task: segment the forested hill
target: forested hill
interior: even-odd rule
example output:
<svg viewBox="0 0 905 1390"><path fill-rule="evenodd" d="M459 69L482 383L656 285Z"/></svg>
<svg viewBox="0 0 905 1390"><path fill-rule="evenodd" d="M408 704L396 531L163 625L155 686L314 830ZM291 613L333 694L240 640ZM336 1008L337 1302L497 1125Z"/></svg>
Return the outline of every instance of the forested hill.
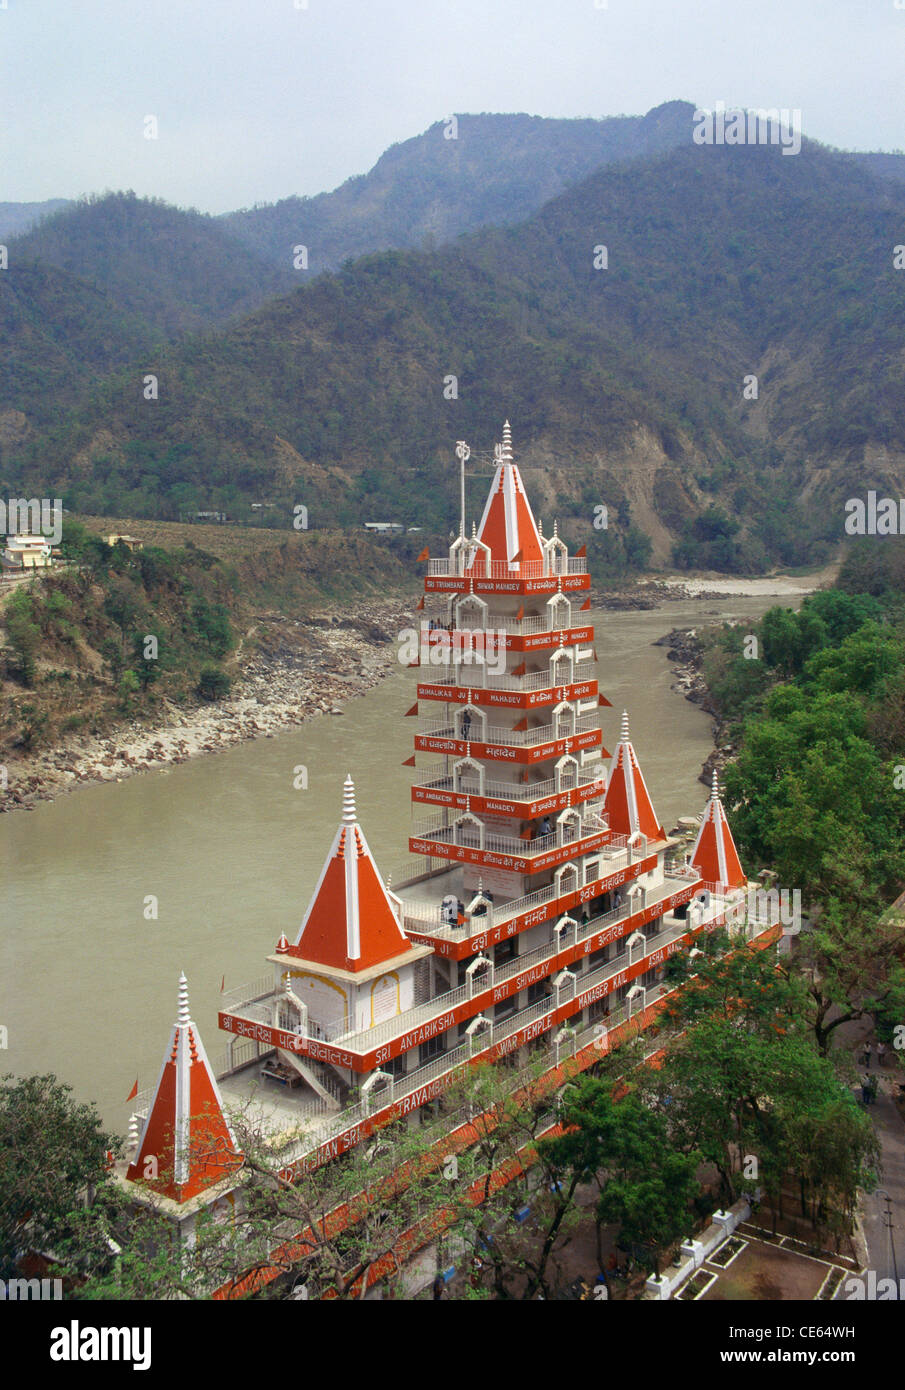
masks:
<svg viewBox="0 0 905 1390"><path fill-rule="evenodd" d="M81 509L166 513L218 502L230 511L258 498L305 504L332 521L359 521L387 511L410 523L440 523L455 511L450 449L458 437L489 449L507 413L544 516L556 509L584 526L601 499L649 533L661 557L677 542L692 556L729 568L755 567L773 557L791 563L818 553L809 542L841 535L839 497L871 485L903 488L905 447L901 343L905 275L892 267L905 215L905 188L875 179L854 160L810 146L791 159L774 148L686 148L600 172L563 194L518 228L486 231L435 252L391 252L365 258L259 310L241 323L159 354L160 400L145 402L135 372L107 380L87 405L17 452L18 475L51 477ZM743 399L743 380L758 377L758 400ZM606 245L608 269L594 269L595 247ZM457 377L457 399L444 398L444 379Z"/></svg>
<svg viewBox="0 0 905 1390"><path fill-rule="evenodd" d="M311 271L338 268L345 259L391 248L427 248L489 224L508 225L529 217L551 198L602 166L675 148L691 139L693 103L671 100L641 116L622 116L599 119L552 119L520 114L473 114L437 122L423 134L390 147L367 174L350 179L333 191L309 198L291 197L274 204L230 213L222 219L231 232L281 268L289 266L294 245L307 245Z"/></svg>
<svg viewBox="0 0 905 1390"><path fill-rule="evenodd" d="M128 361L153 372L155 353L168 341L244 314L298 283L289 272L280 272L235 240L219 220L126 193L88 199L66 206L8 244L8 267L0 276L0 348L5 368L0 376L0 476L8 454L84 396L91 385Z"/></svg>
<svg viewBox="0 0 905 1390"><path fill-rule="evenodd" d="M109 193L70 204L11 242L9 250L10 269L38 266L63 271L108 296L122 312L142 318L151 329L172 337L249 312L267 299L295 287L298 278L269 265L232 236L221 219L174 207L160 200L139 198L132 193Z"/></svg>

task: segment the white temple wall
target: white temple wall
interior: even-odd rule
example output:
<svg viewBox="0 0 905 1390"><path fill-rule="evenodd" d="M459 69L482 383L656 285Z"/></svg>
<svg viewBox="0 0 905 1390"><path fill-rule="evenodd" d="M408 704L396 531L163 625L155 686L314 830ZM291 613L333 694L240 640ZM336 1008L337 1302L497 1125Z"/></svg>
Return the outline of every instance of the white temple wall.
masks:
<svg viewBox="0 0 905 1390"><path fill-rule="evenodd" d="M341 982L330 980L307 971L293 971L291 973L292 988L302 1003L308 1006L309 1023L317 1025L326 1031L332 1031L339 1027L348 1028L352 1011L348 986Z"/></svg>

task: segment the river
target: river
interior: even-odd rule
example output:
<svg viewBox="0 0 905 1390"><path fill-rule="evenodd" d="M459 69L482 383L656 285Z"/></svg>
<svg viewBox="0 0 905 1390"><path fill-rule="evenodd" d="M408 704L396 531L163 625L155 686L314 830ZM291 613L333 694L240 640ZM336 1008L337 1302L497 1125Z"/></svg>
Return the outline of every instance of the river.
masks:
<svg viewBox="0 0 905 1390"><path fill-rule="evenodd" d="M78 1099L94 1099L108 1124L122 1128L129 1112L124 1100L137 1076L141 1088L155 1083L176 1008L179 970L188 976L192 1011L212 1060L220 1056L227 1039L215 1026L222 979L228 989L267 972L266 958L282 932L294 936L341 814L341 785L347 769L355 778L359 816L382 872L406 859L411 771L401 764L411 754L414 722L402 717L412 702L416 673L398 666L378 688L346 703L344 716L323 716L282 734L121 782L86 787L25 812L0 816L3 927L0 1023L6 1026L9 1046L0 1069L21 1074L50 1071L73 1086ZM632 736L656 810L668 829L679 815L701 812L708 792L697 777L712 747L711 718L669 688L673 676L663 648L650 645L667 631L727 617L757 616L775 603L799 604L798 596L672 602L649 612L594 612L600 688L614 706L600 710L605 747L614 748L623 706L629 710ZM299 766L307 768L307 790L294 788ZM157 898L157 918L145 919L150 896Z"/></svg>

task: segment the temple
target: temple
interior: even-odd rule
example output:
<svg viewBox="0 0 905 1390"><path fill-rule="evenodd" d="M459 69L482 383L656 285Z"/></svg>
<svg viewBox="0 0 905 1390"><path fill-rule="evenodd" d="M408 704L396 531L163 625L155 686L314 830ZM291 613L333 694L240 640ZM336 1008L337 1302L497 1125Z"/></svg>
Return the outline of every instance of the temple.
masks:
<svg viewBox="0 0 905 1390"><path fill-rule="evenodd" d="M159 1192L176 1206L221 1194L241 1181L240 1159L229 1126L229 1108L254 1096L282 1166L328 1164L390 1118L435 1124L442 1091L474 1061L505 1059L515 1081L531 1060L557 1075L566 1060L573 1072L592 1066L625 1035L653 1021L671 987L663 975L673 953L693 949L696 935L723 925L743 939L768 936L776 924L748 919L745 880L716 784L688 860L663 830L623 713L612 755L603 746L599 711L610 704L599 691L585 547L572 555L555 525L549 538L535 519L514 457L508 421L495 451L495 473L480 521L467 535L464 512L447 556L428 559L422 605L413 735L410 861L388 881L375 861L357 814L352 776L337 777L338 827L323 826L324 866L294 939L284 930L270 951L266 978L226 996L218 1019L228 1048L215 1080L183 1000L155 1093L137 1102L127 1185ZM191 1131L202 1114L203 1150L191 1153ZM165 1158L155 1178L142 1166L151 1150Z"/></svg>

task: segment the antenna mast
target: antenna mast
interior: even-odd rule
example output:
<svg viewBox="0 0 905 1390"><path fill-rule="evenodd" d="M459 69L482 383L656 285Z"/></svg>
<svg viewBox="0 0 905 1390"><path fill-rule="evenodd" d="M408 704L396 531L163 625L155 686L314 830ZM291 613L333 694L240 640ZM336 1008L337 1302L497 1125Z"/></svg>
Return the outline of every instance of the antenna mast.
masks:
<svg viewBox="0 0 905 1390"><path fill-rule="evenodd" d="M457 442L455 453L460 462L460 537L464 538L466 522L465 503L465 464L470 457L471 451L466 442L461 440Z"/></svg>

